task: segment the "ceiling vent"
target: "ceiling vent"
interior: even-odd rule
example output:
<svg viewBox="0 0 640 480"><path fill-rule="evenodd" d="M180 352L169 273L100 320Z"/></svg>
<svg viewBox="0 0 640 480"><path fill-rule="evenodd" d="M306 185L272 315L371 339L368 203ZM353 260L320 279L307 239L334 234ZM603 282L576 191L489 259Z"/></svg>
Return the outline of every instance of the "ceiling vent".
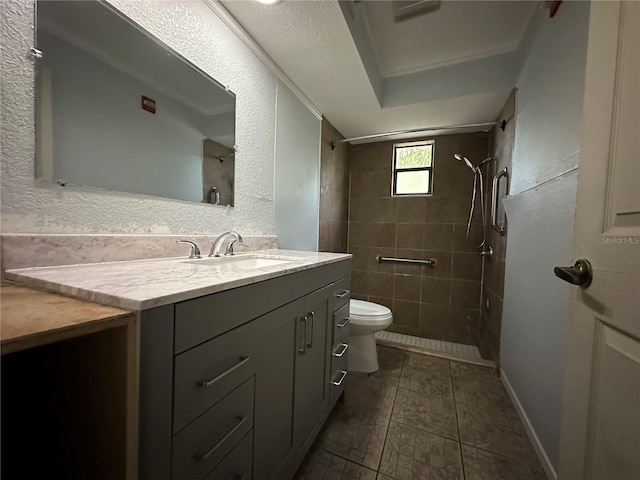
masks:
<svg viewBox="0 0 640 480"><path fill-rule="evenodd" d="M396 22L431 12L439 9L441 1L439 0L402 0L393 2L394 17Z"/></svg>

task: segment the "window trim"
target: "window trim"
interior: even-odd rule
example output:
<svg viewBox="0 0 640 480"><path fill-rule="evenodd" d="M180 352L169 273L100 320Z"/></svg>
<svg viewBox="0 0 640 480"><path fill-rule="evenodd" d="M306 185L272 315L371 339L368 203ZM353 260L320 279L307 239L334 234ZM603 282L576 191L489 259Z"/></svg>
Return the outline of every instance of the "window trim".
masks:
<svg viewBox="0 0 640 480"><path fill-rule="evenodd" d="M416 197L433 196L433 190L434 165L435 159L435 140L421 140L419 141L405 142L393 144L392 170L392 174L391 197ZM397 148L410 147L425 146L430 144L431 148L431 165L427 167L396 168L396 160ZM413 171L429 171L429 190L425 193L396 193L397 173L400 172L410 172Z"/></svg>

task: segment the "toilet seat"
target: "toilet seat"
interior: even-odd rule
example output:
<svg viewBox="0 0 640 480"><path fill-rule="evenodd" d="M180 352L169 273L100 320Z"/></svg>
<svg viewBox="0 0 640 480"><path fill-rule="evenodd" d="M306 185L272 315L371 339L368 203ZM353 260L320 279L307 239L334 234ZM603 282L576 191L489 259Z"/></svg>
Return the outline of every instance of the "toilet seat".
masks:
<svg viewBox="0 0 640 480"><path fill-rule="evenodd" d="M392 318L392 313L390 309L384 306L370 302L352 299L350 302L350 309L349 316L351 324L366 326L373 326L387 322Z"/></svg>

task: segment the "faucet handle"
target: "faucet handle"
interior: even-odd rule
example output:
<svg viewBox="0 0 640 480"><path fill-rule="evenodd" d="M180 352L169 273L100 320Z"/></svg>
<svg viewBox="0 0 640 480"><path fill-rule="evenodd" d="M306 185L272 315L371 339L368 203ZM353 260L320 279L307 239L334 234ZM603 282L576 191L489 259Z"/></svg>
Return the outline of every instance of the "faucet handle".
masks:
<svg viewBox="0 0 640 480"><path fill-rule="evenodd" d="M234 244L238 241L236 240L232 240L228 245L227 247L224 255L227 256L233 256L234 254Z"/></svg>
<svg viewBox="0 0 640 480"><path fill-rule="evenodd" d="M177 240L176 243L179 244L187 244L191 246L191 253L189 257L187 258L192 259L198 259L202 258L201 255L200 251L197 245L193 242L185 240Z"/></svg>

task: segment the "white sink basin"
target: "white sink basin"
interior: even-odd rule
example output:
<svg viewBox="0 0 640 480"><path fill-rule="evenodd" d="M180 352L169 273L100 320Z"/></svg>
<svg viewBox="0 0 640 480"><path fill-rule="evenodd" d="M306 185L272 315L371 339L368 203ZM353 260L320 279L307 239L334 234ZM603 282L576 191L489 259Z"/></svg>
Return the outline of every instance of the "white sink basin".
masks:
<svg viewBox="0 0 640 480"><path fill-rule="evenodd" d="M211 258L199 260L195 260L191 262L184 262L194 265L198 265L219 267L237 271L253 270L256 269L275 266L293 262L296 259L290 258L283 258L263 256L239 256L237 257L231 257Z"/></svg>

